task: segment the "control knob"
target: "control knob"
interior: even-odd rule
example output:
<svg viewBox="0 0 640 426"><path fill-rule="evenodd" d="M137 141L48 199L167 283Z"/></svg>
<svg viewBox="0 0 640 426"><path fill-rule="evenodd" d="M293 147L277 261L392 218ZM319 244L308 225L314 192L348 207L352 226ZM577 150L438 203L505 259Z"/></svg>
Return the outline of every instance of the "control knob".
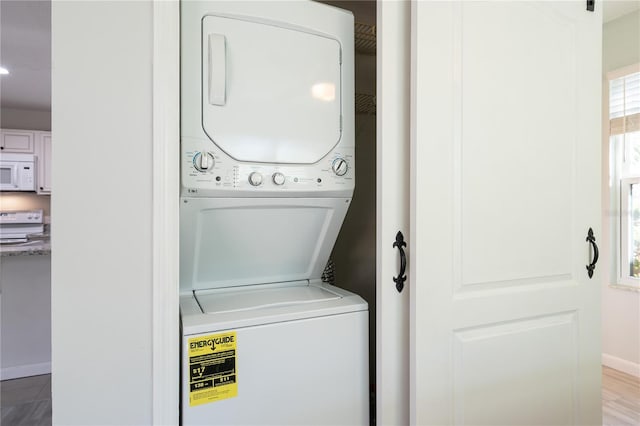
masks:
<svg viewBox="0 0 640 426"><path fill-rule="evenodd" d="M272 175L272 177L273 183L276 185L283 185L285 182L285 177L282 173L278 172L277 172Z"/></svg>
<svg viewBox="0 0 640 426"><path fill-rule="evenodd" d="M339 176L344 176L347 172L349 167L347 162L345 159L338 157L333 161L332 165L332 169L335 174Z"/></svg>
<svg viewBox="0 0 640 426"><path fill-rule="evenodd" d="M212 152L199 152L194 155L193 162L194 166L198 171L202 172L206 172L214 167L215 161Z"/></svg>
<svg viewBox="0 0 640 426"><path fill-rule="evenodd" d="M258 172L252 172L249 176L248 181L249 179L249 183L253 186L258 186L262 184L263 178L262 174Z"/></svg>

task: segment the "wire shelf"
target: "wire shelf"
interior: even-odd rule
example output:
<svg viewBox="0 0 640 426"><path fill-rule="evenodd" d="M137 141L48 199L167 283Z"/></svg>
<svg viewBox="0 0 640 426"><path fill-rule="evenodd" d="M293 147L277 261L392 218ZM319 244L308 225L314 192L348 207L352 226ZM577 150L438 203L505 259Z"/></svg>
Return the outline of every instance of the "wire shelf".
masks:
<svg viewBox="0 0 640 426"><path fill-rule="evenodd" d="M354 28L355 44L355 48L357 53L372 55L376 55L376 26L363 23L356 22Z"/></svg>
<svg viewBox="0 0 640 426"><path fill-rule="evenodd" d="M356 93L355 96L355 110L356 114L375 115L376 113L376 96L368 94Z"/></svg>

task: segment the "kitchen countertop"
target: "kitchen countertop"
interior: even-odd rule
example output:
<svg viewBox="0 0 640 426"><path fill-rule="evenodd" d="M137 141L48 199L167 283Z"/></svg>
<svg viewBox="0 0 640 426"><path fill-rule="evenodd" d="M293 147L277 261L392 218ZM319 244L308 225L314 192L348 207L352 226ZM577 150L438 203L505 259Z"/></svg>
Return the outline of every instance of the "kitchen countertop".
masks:
<svg viewBox="0 0 640 426"><path fill-rule="evenodd" d="M47 255L51 254L51 248L50 239L45 241L33 241L28 243L16 244L6 244L0 245L0 257L15 256L20 256L24 255L28 256L39 255Z"/></svg>

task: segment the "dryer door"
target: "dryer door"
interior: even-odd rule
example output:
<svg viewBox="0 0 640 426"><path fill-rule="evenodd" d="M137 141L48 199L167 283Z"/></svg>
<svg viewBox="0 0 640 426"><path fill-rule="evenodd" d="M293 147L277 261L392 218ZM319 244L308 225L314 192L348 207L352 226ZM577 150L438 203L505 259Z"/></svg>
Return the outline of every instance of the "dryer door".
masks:
<svg viewBox="0 0 640 426"><path fill-rule="evenodd" d="M246 18L207 15L202 19L202 123L205 133L222 150L237 161L256 162L312 164L328 154L341 138L341 47L337 39L270 22L256 22Z"/></svg>

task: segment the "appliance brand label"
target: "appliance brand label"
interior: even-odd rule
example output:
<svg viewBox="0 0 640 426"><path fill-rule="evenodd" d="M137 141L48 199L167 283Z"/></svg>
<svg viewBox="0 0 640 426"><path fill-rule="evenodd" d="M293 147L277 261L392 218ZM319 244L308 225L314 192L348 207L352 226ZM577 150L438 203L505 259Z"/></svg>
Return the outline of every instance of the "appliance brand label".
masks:
<svg viewBox="0 0 640 426"><path fill-rule="evenodd" d="M237 350L236 346L237 340L235 331L219 334L200 336L188 340L189 375L189 406L195 406L230 398L237 396L237 367L236 358Z"/></svg>

